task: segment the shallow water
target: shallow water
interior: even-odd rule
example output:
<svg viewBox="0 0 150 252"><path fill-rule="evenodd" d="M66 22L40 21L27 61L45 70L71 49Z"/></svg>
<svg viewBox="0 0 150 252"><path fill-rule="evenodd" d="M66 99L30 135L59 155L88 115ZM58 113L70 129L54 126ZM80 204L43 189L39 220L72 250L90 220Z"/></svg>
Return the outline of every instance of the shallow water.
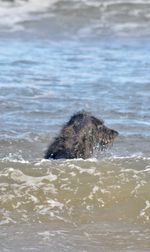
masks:
<svg viewBox="0 0 150 252"><path fill-rule="evenodd" d="M51 1L46 0L41 3L37 1L1 1L0 12L0 140L0 199L1 251L101 251L150 251L150 157L149 153L150 145L150 76L149 72L150 62L149 49L149 15L150 5L148 1L136 0L129 3L122 1ZM72 114L83 109L91 112L98 117L103 119L106 125L118 131L119 136L114 143L113 147L102 153L96 153L90 160L60 160L56 161L43 159L46 148Z"/></svg>
<svg viewBox="0 0 150 252"><path fill-rule="evenodd" d="M150 179L150 163L148 158L135 157L125 158L112 158L99 161L96 159L87 160L49 161L42 160L38 162L12 161L5 160L1 161L1 172L0 176L1 188L1 232L3 251L27 251L31 250L36 251L50 251L116 251L120 250L127 251L149 251L150 241L149 223L150 209L149 193L150 187L149 183Z"/></svg>

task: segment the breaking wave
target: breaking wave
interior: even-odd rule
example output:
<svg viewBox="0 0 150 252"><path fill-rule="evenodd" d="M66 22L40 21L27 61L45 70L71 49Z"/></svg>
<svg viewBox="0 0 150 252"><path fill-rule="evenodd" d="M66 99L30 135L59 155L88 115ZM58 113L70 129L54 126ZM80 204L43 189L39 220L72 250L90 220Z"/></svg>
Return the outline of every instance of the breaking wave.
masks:
<svg viewBox="0 0 150 252"><path fill-rule="evenodd" d="M14 1L1 1L0 12L0 29L5 30L17 31L20 30L29 30L27 31L39 30L43 33L44 31L51 33L52 35L57 34L62 34L64 37L68 34L76 35L80 37L85 37L90 35L95 36L106 34L134 35L142 34L149 34L150 14L150 5L148 1L144 0L139 0L125 1L121 0L113 1L108 0L104 1L100 0L80 0L78 1L74 0L70 1L50 0L39 1L35 0L24 1L22 0L16 0Z"/></svg>
<svg viewBox="0 0 150 252"><path fill-rule="evenodd" d="M126 221L126 223L139 223L148 224L150 221L150 200L149 196L150 186L150 164L148 158L140 157L136 157L116 158L118 157L99 161L95 159L86 160L50 161L42 160L38 162L16 161L11 161L5 160L1 161L1 170L0 174L1 192L0 200L1 210L1 216L0 220L1 225L5 225L9 223L29 223L34 222L38 223L57 222L73 223L75 224L90 223L100 221Z"/></svg>

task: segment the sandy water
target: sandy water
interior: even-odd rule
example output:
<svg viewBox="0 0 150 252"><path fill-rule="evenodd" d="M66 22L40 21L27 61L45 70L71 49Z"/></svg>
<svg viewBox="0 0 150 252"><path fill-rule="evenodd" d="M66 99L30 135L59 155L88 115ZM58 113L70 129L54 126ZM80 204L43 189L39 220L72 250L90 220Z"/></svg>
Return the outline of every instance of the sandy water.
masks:
<svg viewBox="0 0 150 252"><path fill-rule="evenodd" d="M150 3L146 1L132 1L128 4L124 1L74 1L46 1L42 3L31 1L2 1L0 8L0 142L0 236L1 251L101 251L150 251L150 157L149 153L150 145L150 77L149 70L150 64L149 47L149 15ZM49 143L72 114L82 109L90 111L98 117L104 120L106 125L116 130L120 133L112 148L102 153L98 153L89 160L69 160L47 161L43 159L44 153Z"/></svg>

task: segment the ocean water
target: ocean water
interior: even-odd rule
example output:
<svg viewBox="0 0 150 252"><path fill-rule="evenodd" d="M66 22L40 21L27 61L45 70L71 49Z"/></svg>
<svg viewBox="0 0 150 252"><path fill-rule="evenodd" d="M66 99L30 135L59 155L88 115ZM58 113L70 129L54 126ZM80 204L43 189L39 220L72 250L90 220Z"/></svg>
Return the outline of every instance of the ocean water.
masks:
<svg viewBox="0 0 150 252"><path fill-rule="evenodd" d="M0 7L0 175L0 251L7 252L35 251L86 252L100 251L105 252L150 252L150 81L150 0L133 0L129 1L117 0L48 0L8 1L0 0ZM43 157L47 147L52 140L59 132L62 126L70 117L74 113L81 110L91 111L96 117L104 119L107 126L118 131L119 135L112 147L104 152L97 153L90 160L44 160Z"/></svg>

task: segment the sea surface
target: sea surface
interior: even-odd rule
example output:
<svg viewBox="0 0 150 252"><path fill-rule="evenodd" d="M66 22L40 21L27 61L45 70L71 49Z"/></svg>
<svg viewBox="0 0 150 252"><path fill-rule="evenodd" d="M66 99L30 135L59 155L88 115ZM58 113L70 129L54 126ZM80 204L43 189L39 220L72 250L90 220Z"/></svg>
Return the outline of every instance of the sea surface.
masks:
<svg viewBox="0 0 150 252"><path fill-rule="evenodd" d="M47 252L145 252L150 251L150 0L144 0L49 0L16 0L12 1L0 0L0 7L0 252L22 252L26 251ZM44 154L49 144L59 132L63 124L75 113L83 110L88 111L99 118L103 119L108 127L118 131L119 135L112 147L103 152L96 153L90 160L44 160Z"/></svg>

